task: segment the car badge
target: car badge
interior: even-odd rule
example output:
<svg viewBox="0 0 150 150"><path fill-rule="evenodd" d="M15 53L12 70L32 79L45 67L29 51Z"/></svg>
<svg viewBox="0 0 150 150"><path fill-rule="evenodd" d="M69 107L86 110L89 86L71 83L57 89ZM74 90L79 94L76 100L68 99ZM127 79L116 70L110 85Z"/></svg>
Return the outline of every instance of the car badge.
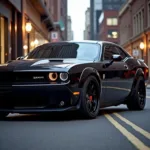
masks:
<svg viewBox="0 0 150 150"><path fill-rule="evenodd" d="M34 76L33 79L44 79L44 76Z"/></svg>

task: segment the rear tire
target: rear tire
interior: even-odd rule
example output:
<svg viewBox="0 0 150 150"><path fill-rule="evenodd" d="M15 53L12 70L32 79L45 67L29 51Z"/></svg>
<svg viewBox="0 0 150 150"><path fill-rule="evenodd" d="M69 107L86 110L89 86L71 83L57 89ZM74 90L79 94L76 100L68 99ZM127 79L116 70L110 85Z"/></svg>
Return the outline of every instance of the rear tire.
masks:
<svg viewBox="0 0 150 150"><path fill-rule="evenodd" d="M100 104L100 99L99 101L100 95L100 88L99 84L97 80L94 76L89 76L85 82L82 89L83 90L82 93L81 99L80 114L82 114L83 117L88 119L92 119L96 118L99 112Z"/></svg>
<svg viewBox="0 0 150 150"><path fill-rule="evenodd" d="M6 118L9 113L0 113L0 120L2 120Z"/></svg>
<svg viewBox="0 0 150 150"><path fill-rule="evenodd" d="M140 77L139 78L136 85L134 89L132 89L131 94L131 95L128 100L127 102L127 106L129 110L143 110L145 106L146 102L146 88L144 79L142 76Z"/></svg>

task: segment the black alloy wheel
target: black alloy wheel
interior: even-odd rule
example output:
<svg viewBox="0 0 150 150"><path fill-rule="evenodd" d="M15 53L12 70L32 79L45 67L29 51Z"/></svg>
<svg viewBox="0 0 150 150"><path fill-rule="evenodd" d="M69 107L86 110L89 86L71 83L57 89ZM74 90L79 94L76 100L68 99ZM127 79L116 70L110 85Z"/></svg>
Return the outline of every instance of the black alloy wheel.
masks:
<svg viewBox="0 0 150 150"><path fill-rule="evenodd" d="M97 80L94 76L90 76L85 82L83 86L83 94L81 98L81 106L80 110L81 112L84 116L86 118L92 119L96 118L99 112L100 104L99 96L100 94L100 86Z"/></svg>
<svg viewBox="0 0 150 150"><path fill-rule="evenodd" d="M144 79L141 75L141 78L140 76L134 89L134 90L131 91L132 94L131 95L129 98L129 100L127 102L127 106L129 110L143 110L145 106L146 102L146 88L144 80Z"/></svg>
<svg viewBox="0 0 150 150"><path fill-rule="evenodd" d="M97 85L96 85L94 81L91 80L88 85L87 88L86 95L86 99L87 105L86 105L88 110L90 113L94 113L96 110L98 106L98 102L99 100L97 95L98 95Z"/></svg>
<svg viewBox="0 0 150 150"><path fill-rule="evenodd" d="M140 107L143 108L145 105L146 100L146 96L145 89L142 83L142 80L138 89L138 94Z"/></svg>

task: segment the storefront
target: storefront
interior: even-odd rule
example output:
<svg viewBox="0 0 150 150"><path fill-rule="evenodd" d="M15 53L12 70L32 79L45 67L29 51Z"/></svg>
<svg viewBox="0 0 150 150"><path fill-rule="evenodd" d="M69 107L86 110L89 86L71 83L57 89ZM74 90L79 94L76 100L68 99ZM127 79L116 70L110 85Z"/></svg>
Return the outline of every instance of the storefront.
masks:
<svg viewBox="0 0 150 150"><path fill-rule="evenodd" d="M6 22L5 18L0 15L0 63L5 63L5 55L8 55L6 51L5 53L6 48L5 47L5 42L6 44L5 38L6 34L5 36L5 20Z"/></svg>
<svg viewBox="0 0 150 150"><path fill-rule="evenodd" d="M31 1L23 0L7 0L9 1L4 0L0 1L0 64L3 63L7 62L7 61L16 59L17 57L25 55L36 47L50 41L50 31L53 30L53 22L50 15L48 11L44 5L43 1L39 0L29 0Z"/></svg>
<svg viewBox="0 0 150 150"><path fill-rule="evenodd" d="M36 48L36 47L49 42L48 39L43 36L42 33L39 32L36 28L32 22L28 22L27 22L26 26L30 23L30 28L28 25L28 30L26 27L24 44L23 48L24 50L24 55L26 55L30 52L35 48Z"/></svg>
<svg viewBox="0 0 150 150"><path fill-rule="evenodd" d="M6 63L7 61L16 59L18 56L22 55L22 27L21 10L21 2L20 0L16 1L14 0L10 0L8 1L0 1L0 64L2 63Z"/></svg>
<svg viewBox="0 0 150 150"><path fill-rule="evenodd" d="M50 32L53 28L52 26L52 22L50 18L49 14L46 10L46 7L44 7L41 5L41 1L37 0L37 2L33 1L35 0L31 0L29 1L23 1L23 7L24 5L23 14L23 20L25 29L23 35L23 51L24 55L26 55L31 51L38 46L39 46L45 43L50 42ZM34 8L36 9L33 9Z"/></svg>

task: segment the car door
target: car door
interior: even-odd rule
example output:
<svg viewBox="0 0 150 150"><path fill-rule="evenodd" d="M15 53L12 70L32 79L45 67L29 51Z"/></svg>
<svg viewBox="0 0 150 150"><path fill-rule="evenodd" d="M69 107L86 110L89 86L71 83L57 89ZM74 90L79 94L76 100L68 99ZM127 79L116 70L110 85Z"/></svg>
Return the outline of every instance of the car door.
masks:
<svg viewBox="0 0 150 150"><path fill-rule="evenodd" d="M120 51L119 47L118 47L114 44L105 43L103 46L103 49L102 62L104 65L109 62L112 61L112 55L116 54L122 56L122 60L120 61L115 61L109 66L105 68L103 68L103 80L102 85L104 93L103 92L104 100L104 106L108 106L120 104L125 98L128 94L129 93L129 89L127 89L125 81L126 83L128 80L128 78L125 78L125 73L128 72L128 67L125 62L126 56L122 51Z"/></svg>

